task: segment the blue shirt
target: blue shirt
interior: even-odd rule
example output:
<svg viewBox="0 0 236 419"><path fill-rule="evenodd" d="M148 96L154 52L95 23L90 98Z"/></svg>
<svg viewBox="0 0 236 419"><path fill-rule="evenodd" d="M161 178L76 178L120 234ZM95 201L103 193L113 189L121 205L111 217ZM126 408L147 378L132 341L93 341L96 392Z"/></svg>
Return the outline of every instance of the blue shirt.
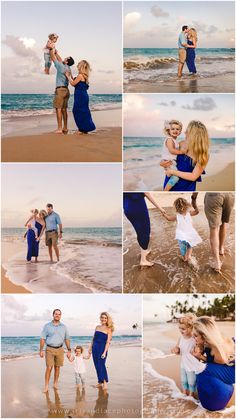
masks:
<svg viewBox="0 0 236 419"><path fill-rule="evenodd" d="M41 338L45 340L47 345L58 347L64 344L65 339L70 339L69 334L67 328L64 324L60 323L57 325L55 325L52 320L51 322L50 322L46 324L45 325L41 334Z"/></svg>
<svg viewBox="0 0 236 419"><path fill-rule="evenodd" d="M70 67L67 65L62 63L57 60L55 60L54 63L55 66L57 71L56 78L56 87L63 86L67 87L68 85L68 80L65 74L66 71L70 72Z"/></svg>
<svg viewBox="0 0 236 419"><path fill-rule="evenodd" d="M187 44L187 41L186 36L184 32L181 32L178 39L178 48L186 49L184 48L187 48L182 45L183 44Z"/></svg>
<svg viewBox="0 0 236 419"><path fill-rule="evenodd" d="M54 211L50 213L52 214L47 215L45 219L46 227L46 231L53 230L57 230L57 225L62 224L61 221L60 216Z"/></svg>

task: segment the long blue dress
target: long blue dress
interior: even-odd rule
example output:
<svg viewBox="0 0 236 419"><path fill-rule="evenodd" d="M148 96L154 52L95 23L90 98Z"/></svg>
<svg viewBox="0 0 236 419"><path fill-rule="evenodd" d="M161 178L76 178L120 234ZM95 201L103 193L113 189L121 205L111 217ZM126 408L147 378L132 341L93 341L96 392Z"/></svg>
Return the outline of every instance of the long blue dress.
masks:
<svg viewBox="0 0 236 419"><path fill-rule="evenodd" d="M104 352L108 337L108 335L107 334L100 331L95 331L94 337L93 339L92 352L93 360L95 367L99 384L104 382L104 381L108 382L108 376L105 364L106 363L107 353L105 359L101 358L101 356Z"/></svg>
<svg viewBox="0 0 236 419"><path fill-rule="evenodd" d="M225 408L233 394L234 390L235 376L235 362L232 362L232 365L220 364L214 363L214 357L210 353L210 349L206 347L205 352L207 356L207 366L205 370L201 373L196 375L197 380L197 384L198 394L200 400L203 407L211 411L221 410Z"/></svg>
<svg viewBox="0 0 236 419"><path fill-rule="evenodd" d="M202 180L201 175L197 180L193 181L186 180L180 178L178 182L172 187L170 191L195 191L196 189L196 182L201 182ZM177 158L177 170L185 172L192 173L192 172L194 168L194 164L192 160L189 156L185 155L178 155ZM167 183L170 178L166 176L164 182L164 184L163 189L164 189ZM205 174L205 171L203 171L203 174Z"/></svg>
<svg viewBox="0 0 236 419"><path fill-rule="evenodd" d="M186 55L186 62L189 72L192 73L196 74L197 72L195 64L195 48L187 48ZM193 45L193 42L189 40L187 42L188 45Z"/></svg>
<svg viewBox="0 0 236 419"><path fill-rule="evenodd" d="M148 249L150 238L150 220L148 211L147 206L145 200L145 193L123 193L123 200L124 212L126 216L133 226L136 232L138 242L141 248L145 250Z"/></svg>
<svg viewBox="0 0 236 419"><path fill-rule="evenodd" d="M26 256L27 261L31 261L31 258L34 257L38 257L39 253L39 241L36 241L35 233L33 229L29 229L27 232L27 246L28 244L27 253L27 258ZM36 221L35 224L36 229L37 227L38 233L38 237L40 234L42 229L42 225Z"/></svg>
<svg viewBox="0 0 236 419"><path fill-rule="evenodd" d="M92 119L91 113L89 109L89 96L87 91L89 87L87 83L83 81L80 81L76 86L75 84L74 98L73 113L74 119L79 131L85 133L92 131L96 129L96 127Z"/></svg>

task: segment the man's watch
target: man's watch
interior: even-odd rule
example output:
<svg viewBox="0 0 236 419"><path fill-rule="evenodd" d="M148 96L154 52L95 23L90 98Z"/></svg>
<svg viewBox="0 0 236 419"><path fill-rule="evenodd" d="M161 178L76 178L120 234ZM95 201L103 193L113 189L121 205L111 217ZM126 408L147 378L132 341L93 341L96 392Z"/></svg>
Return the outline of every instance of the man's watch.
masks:
<svg viewBox="0 0 236 419"><path fill-rule="evenodd" d="M67 352L71 352L71 348L66 349L69 351Z"/></svg>
<svg viewBox="0 0 236 419"><path fill-rule="evenodd" d="M63 231L60 231L60 234L63 234Z"/></svg>

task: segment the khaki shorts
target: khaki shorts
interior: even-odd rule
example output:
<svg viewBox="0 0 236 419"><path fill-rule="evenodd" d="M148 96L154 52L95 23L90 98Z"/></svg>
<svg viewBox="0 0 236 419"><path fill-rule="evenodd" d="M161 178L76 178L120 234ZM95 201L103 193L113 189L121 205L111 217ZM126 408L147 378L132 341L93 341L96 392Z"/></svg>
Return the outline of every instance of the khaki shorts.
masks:
<svg viewBox="0 0 236 419"><path fill-rule="evenodd" d="M60 87L55 90L55 94L53 104L54 108L59 109L66 109L68 106L68 102L70 95L69 89L66 87Z"/></svg>
<svg viewBox="0 0 236 419"><path fill-rule="evenodd" d="M186 49L182 48L179 48L179 63L184 64L186 60Z"/></svg>
<svg viewBox="0 0 236 419"><path fill-rule="evenodd" d="M46 246L53 246L58 244L58 232L56 231L51 231L53 232L46 231L45 242Z"/></svg>
<svg viewBox="0 0 236 419"><path fill-rule="evenodd" d="M59 348L55 348L47 347L46 350L46 354L45 358L46 362L46 366L49 367L55 366L58 367L62 367L64 362L64 351L63 347Z"/></svg>
<svg viewBox="0 0 236 419"><path fill-rule="evenodd" d="M206 193L204 201L205 213L208 220L209 227L217 227L224 223L229 223L231 213L234 206L234 193Z"/></svg>

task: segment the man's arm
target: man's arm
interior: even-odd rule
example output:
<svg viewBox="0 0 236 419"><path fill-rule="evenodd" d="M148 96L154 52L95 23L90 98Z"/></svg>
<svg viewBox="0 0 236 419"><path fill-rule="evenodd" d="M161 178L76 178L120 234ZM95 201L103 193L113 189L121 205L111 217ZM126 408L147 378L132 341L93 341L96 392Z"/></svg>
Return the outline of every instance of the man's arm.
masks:
<svg viewBox="0 0 236 419"><path fill-rule="evenodd" d="M62 59L58 53L57 51L55 55L55 51L54 50L50 50L50 56L53 62L55 63L55 61L62 62Z"/></svg>
<svg viewBox="0 0 236 419"><path fill-rule="evenodd" d="M71 355L70 340L71 339L65 339L65 343L67 348L68 353L67 351L67 358L70 359Z"/></svg>
<svg viewBox="0 0 236 419"><path fill-rule="evenodd" d="M44 357L44 351L43 351L45 343L45 339L41 338L40 341L40 357L44 358L42 357Z"/></svg>

